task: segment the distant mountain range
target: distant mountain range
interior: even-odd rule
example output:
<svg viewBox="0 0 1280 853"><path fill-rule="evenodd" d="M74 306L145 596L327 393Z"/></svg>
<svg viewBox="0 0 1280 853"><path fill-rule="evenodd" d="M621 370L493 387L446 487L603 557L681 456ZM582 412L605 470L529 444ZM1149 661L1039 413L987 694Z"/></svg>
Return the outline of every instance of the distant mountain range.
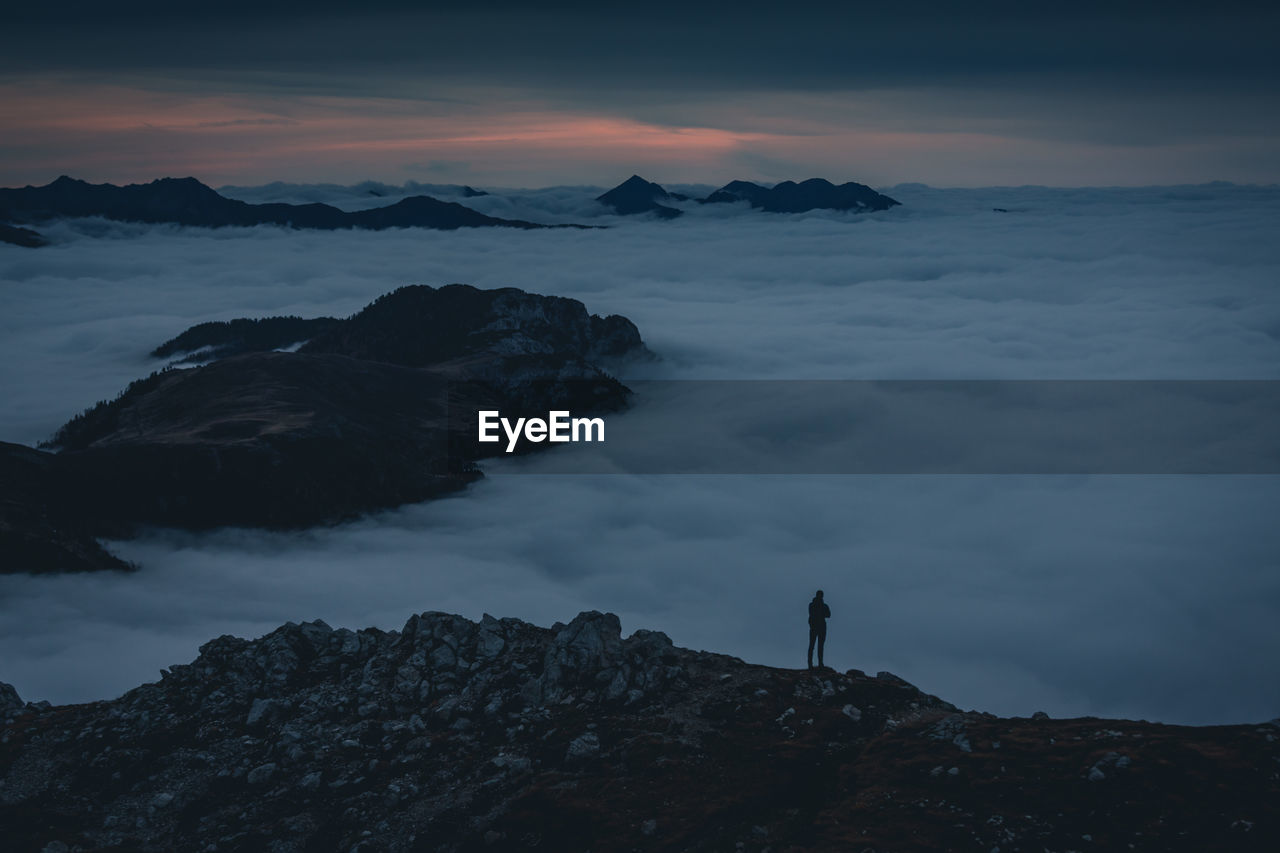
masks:
<svg viewBox="0 0 1280 853"><path fill-rule="evenodd" d="M410 227L450 230L465 227L503 226L524 229L589 226L551 226L487 216L463 205L426 196L412 196L383 207L347 212L326 204L253 204L225 197L194 178L164 178L145 184L125 185L93 184L63 176L46 186L0 189L0 222L27 224L72 217L102 217L113 220L209 227L269 225L326 230L356 228L375 230ZM0 230L0 240L29 246L40 237L27 229L8 228L12 235Z"/></svg>
<svg viewBox="0 0 1280 853"><path fill-rule="evenodd" d="M698 200L700 204L730 203L744 201L754 208L768 212L795 213L818 209L864 212L886 210L901 203L864 185L852 182L836 185L826 180L815 178L801 182L785 181L770 188L748 181L735 180L702 199ZM675 219L683 212L662 202L690 200L687 196L669 192L660 185L635 175L596 199L622 215L652 213L664 219Z"/></svg>
<svg viewBox="0 0 1280 853"><path fill-rule="evenodd" d="M252 203L227 197L194 178L163 178L144 184L94 184L64 176L47 185L0 189L0 243L36 248L48 243L42 235L25 226L67 218L99 217L120 221L206 227L273 225L303 229L384 229L414 227L447 230L469 227L509 227L522 229L603 227L577 224L547 224L490 216L463 205L424 195L413 195L384 206L348 212L325 203ZM768 212L794 213L817 209L862 212L885 210L900 203L864 185L850 182L838 186L820 178L797 183L788 181L769 187L746 181L733 181L696 202L710 204L745 201L753 208ZM649 214L673 220L683 213L671 204L695 200L634 175L595 199L615 213L626 215ZM488 193L462 186L463 197L480 198Z"/></svg>
<svg viewBox="0 0 1280 853"><path fill-rule="evenodd" d="M864 185L852 182L836 185L823 179L814 178L798 183L786 181L769 188L747 181L733 181L704 199L702 203L720 203L746 201L755 208L770 212L795 213L816 209L830 209L860 212L886 210L901 203Z"/></svg>

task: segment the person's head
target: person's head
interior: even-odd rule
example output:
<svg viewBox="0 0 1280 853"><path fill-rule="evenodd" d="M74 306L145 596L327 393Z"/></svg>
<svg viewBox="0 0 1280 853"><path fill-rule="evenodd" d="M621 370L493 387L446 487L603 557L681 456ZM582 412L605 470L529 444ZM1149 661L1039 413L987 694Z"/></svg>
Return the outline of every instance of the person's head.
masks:
<svg viewBox="0 0 1280 853"><path fill-rule="evenodd" d="M817 590L815 594L815 598L820 599L824 598L824 594L822 590Z"/></svg>

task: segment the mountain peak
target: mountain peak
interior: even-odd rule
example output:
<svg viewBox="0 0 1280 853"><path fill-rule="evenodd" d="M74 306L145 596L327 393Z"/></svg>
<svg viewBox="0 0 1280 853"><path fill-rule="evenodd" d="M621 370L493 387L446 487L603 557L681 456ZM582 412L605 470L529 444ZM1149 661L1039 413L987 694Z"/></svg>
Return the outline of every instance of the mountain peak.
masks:
<svg viewBox="0 0 1280 853"><path fill-rule="evenodd" d="M1124 720L1009 718L963 711L887 672L781 669L677 646L661 631L638 630L624 638L617 615L590 611L548 628L486 614L480 621L430 610L410 616L400 631L334 628L322 621L289 623L254 641L225 635L201 645L197 660L162 670L162 679L106 701L64 707L23 703L16 691L0 684L0 721L7 721L0 763L6 836L12 849L53 849L52 841L74 837L82 849L411 849L416 849L681 850L772 849L848 850L1077 848L1083 835L1095 849L1123 849L1136 838L1146 850L1275 850L1274 767L1280 752L1273 725L1179 727Z"/></svg>
<svg viewBox="0 0 1280 853"><path fill-rule="evenodd" d="M630 178L602 195L598 196L596 200L612 208L619 214L628 215L647 213L654 213L665 219L672 219L681 215L682 211L659 203L659 200L674 200L675 198L660 185L633 174Z"/></svg>
<svg viewBox="0 0 1280 853"><path fill-rule="evenodd" d="M816 209L830 209L862 212L885 210L900 203L864 185L850 182L838 186L823 178L809 178L798 184L791 180L780 182L769 189L749 181L734 180L704 199L702 203L722 203L746 201L754 208L772 212L796 213Z"/></svg>
<svg viewBox="0 0 1280 853"><path fill-rule="evenodd" d="M152 185L176 185L198 187L206 189L212 189L193 176L179 177L167 177L156 179L151 182Z"/></svg>

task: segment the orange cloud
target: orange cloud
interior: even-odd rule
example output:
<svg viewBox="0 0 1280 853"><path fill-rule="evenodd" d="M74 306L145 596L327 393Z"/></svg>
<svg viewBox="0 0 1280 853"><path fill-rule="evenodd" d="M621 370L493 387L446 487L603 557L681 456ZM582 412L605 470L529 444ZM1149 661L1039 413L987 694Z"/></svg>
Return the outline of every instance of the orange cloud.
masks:
<svg viewBox="0 0 1280 853"><path fill-rule="evenodd" d="M434 104L409 100L305 97L285 101L277 97L206 95L180 96L115 86L69 87L49 83L32 87L0 86L0 99L9 118L9 146L44 147L31 158L36 166L113 180L146 179L162 173L197 172L205 180L219 182L263 174L263 168L308 163L315 178L324 177L326 168L348 169L367 163L365 176L395 169L388 157L408 155L415 160L518 159L545 163L557 158L580 163L677 161L700 164L745 145L768 141L772 134L735 132L716 128L665 126L624 118L535 109L493 112L463 109L460 114L433 114Z"/></svg>
<svg viewBox="0 0 1280 853"><path fill-rule="evenodd" d="M504 186L543 186L568 183L609 185L636 171L663 182L716 182L737 178L773 180L819 176L882 185L905 180L947 186L1035 183L1068 185L1158 183L1171 180L1245 179L1275 170L1275 146L1262 137L1215 141L1216 160L1201 146L1188 143L1108 144L1030 134L1008 118L967 121L947 114L919 120L892 112L903 92L768 93L655 108L663 120L551 106L528 91L437 87L426 97L343 97L253 92L165 91L149 87L68 80L0 78L0 114L5 115L5 133L0 139L0 185L44 182L64 173L96 181L128 182L191 174L211 184L292 181L422 180ZM1222 167L1225 151L1234 167Z"/></svg>

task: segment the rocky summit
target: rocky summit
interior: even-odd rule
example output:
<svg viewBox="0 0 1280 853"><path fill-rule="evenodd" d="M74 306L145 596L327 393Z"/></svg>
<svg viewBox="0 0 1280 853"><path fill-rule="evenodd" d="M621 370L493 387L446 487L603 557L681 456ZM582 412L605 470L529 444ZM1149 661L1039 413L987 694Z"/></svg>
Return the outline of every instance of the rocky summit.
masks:
<svg viewBox="0 0 1280 853"><path fill-rule="evenodd" d="M203 645L197 658L114 700L67 706L24 703L9 685L0 685L0 821L8 850L269 851L656 850L1026 850L1274 850L1280 838L1280 727L1270 724L1196 728L1102 719L1003 718L960 710L890 674L776 669L674 646L663 633L640 630L623 639L617 616L591 611L546 629L515 620L422 613L398 631L333 629L322 622L290 623L255 641L225 636Z"/></svg>

